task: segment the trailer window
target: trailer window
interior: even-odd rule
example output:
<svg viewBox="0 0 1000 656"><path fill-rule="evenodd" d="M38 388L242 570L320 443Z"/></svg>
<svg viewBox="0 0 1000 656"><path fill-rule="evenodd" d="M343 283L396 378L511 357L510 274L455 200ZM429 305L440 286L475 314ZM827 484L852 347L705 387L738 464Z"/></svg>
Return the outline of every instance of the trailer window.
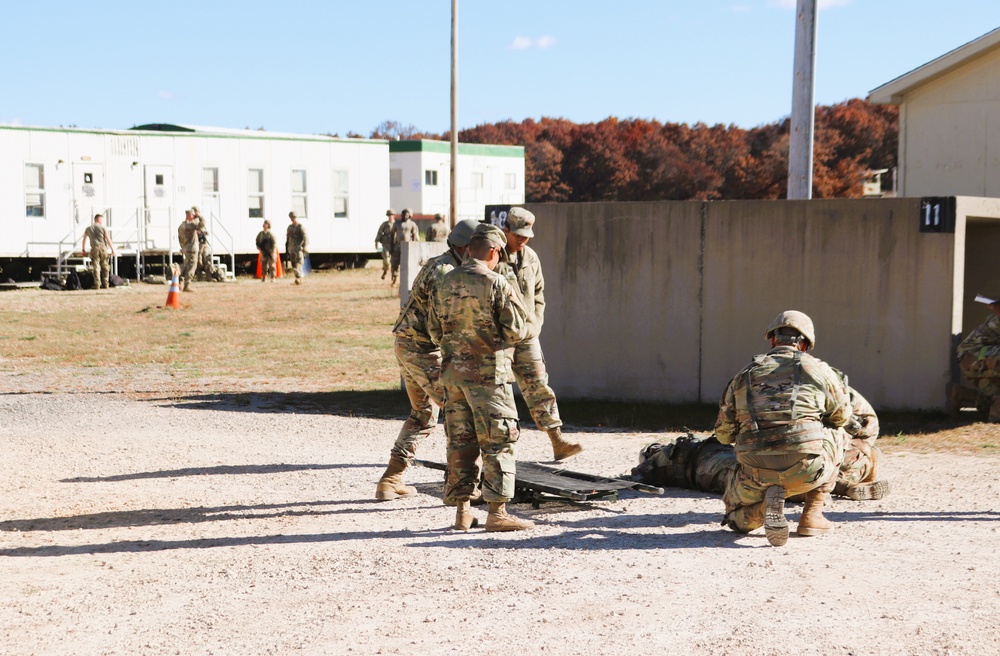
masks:
<svg viewBox="0 0 1000 656"><path fill-rule="evenodd" d="M248 218L264 218L265 201L264 188L264 171L261 169L248 169Z"/></svg>
<svg viewBox="0 0 1000 656"><path fill-rule="evenodd" d="M344 170L334 171L334 218L347 218L349 215L349 171Z"/></svg>
<svg viewBox="0 0 1000 656"><path fill-rule="evenodd" d="M505 188L509 190L516 189L516 173L505 173Z"/></svg>
<svg viewBox="0 0 1000 656"><path fill-rule="evenodd" d="M389 179L390 187L402 187L402 169L390 169L389 174Z"/></svg>
<svg viewBox="0 0 1000 656"><path fill-rule="evenodd" d="M438 186L438 170L425 170L425 185L430 186Z"/></svg>
<svg viewBox="0 0 1000 656"><path fill-rule="evenodd" d="M42 164L25 164L24 179L26 216L31 217L40 217L44 218L45 213L44 167Z"/></svg>
<svg viewBox="0 0 1000 656"><path fill-rule="evenodd" d="M291 200L292 210L298 218L308 217L307 210L308 205L307 198L307 172L304 170L292 170L291 175L291 184L292 196Z"/></svg>
<svg viewBox="0 0 1000 656"><path fill-rule="evenodd" d="M219 172L219 168L203 168L203 194L213 194L219 192L219 179L218 181Z"/></svg>
<svg viewBox="0 0 1000 656"><path fill-rule="evenodd" d="M481 172L471 172L471 186L474 188L479 189L483 188L484 184L484 174Z"/></svg>

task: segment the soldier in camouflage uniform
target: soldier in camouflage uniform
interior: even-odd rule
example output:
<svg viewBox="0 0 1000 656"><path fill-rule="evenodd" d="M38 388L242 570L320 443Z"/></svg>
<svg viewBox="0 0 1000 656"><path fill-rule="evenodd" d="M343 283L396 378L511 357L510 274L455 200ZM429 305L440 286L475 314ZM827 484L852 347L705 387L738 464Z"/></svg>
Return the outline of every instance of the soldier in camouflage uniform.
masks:
<svg viewBox="0 0 1000 656"><path fill-rule="evenodd" d="M199 281L202 275L209 280L223 281L222 275L218 268L213 264L212 257L213 253L209 239L209 233L207 228L207 224L198 207L194 205L191 209L194 218L194 222L197 228L197 235L199 242L199 251L197 269L196 271Z"/></svg>
<svg viewBox="0 0 1000 656"><path fill-rule="evenodd" d="M298 222L297 215L293 212L289 212L289 218L291 222L286 231L286 237L285 252L288 257L289 265L293 270L295 279L293 284L302 285L303 269L303 264L308 244L308 239L304 227Z"/></svg>
<svg viewBox="0 0 1000 656"><path fill-rule="evenodd" d="M503 232L495 226L480 223L473 235L467 260L459 267L442 277L435 289L427 319L428 332L442 350L442 382L445 388L445 412L448 470L445 497L457 504L455 528L465 530L475 525L469 501L480 477L477 459L482 456L483 468L482 497L489 504L486 531L510 531L530 528L534 523L517 519L506 512L505 505L514 495L515 460L514 445L520 434L511 385L512 379L508 349L527 338L526 314L515 292L506 279L495 271L506 242Z"/></svg>
<svg viewBox="0 0 1000 656"><path fill-rule="evenodd" d="M190 283L195 274L198 262L200 244L198 238L198 231L193 212L189 209L185 211L185 220L178 228L178 235L183 257L183 264L181 270L181 275L183 282L182 291L187 292L191 291Z"/></svg>
<svg viewBox="0 0 1000 656"><path fill-rule="evenodd" d="M270 230L271 225L266 219L262 225L262 229L256 237L255 242L260 254L261 262L262 283L268 280L274 281L276 273L276 262L277 254L275 237Z"/></svg>
<svg viewBox="0 0 1000 656"><path fill-rule="evenodd" d="M533 235L534 214L523 208L515 207L509 211L504 228L505 235L507 239L506 260L501 262L497 269L519 293L528 316L529 339L515 345L513 357L513 373L532 417L539 429L546 431L550 439L555 460L563 460L582 451L582 446L563 437L561 430L562 424L554 391L548 384L548 377L539 338L544 318L544 280L538 255L526 244Z"/></svg>
<svg viewBox="0 0 1000 656"><path fill-rule="evenodd" d="M719 443L714 436L703 438L690 433L668 443L654 443L644 448L640 455L640 464L631 471L630 479L657 486L674 487L723 494L730 479L739 465L732 445ZM853 415L844 430L852 437L840 467L833 494L855 500L879 500L890 493L889 481L877 478L878 462L881 453L875 445L879 432L878 418L873 408L862 395L848 386ZM788 499L804 501L804 497Z"/></svg>
<svg viewBox="0 0 1000 656"><path fill-rule="evenodd" d="M110 258L115 252L108 230L102 223L103 215L96 214L93 223L84 230L81 247L82 252L87 252L87 239L91 241L90 256L94 272L93 289L101 288L105 289L109 288L110 276Z"/></svg>
<svg viewBox="0 0 1000 656"><path fill-rule="evenodd" d="M394 350L411 407L411 411L401 430L391 451L388 467L377 484L376 499L384 501L416 494L415 487L403 485L403 472L413 462L419 442L432 431L438 420L439 408L444 406L444 389L440 381L441 361L441 349L429 339L426 324L429 301L438 282L444 275L460 265L466 255L469 243L477 224L473 219L459 222L448 237L449 250L427 262L415 278L408 302L401 310L393 331L395 338Z"/></svg>
<svg viewBox="0 0 1000 656"><path fill-rule="evenodd" d="M765 332L772 350L758 356L728 384L721 401L715 432L722 444L734 444L738 467L723 496L726 512L724 523L736 532L747 533L763 525L769 544L780 546L786 543L789 531L783 508L786 496L805 494L805 504L797 529L799 535L810 536L828 533L833 525L821 514L826 494L833 490L848 439L844 428L852 417L850 400L845 383L830 366L805 352L815 344L815 333L811 319L801 312L787 311L778 315Z"/></svg>
<svg viewBox="0 0 1000 656"><path fill-rule="evenodd" d="M439 242L446 241L448 234L448 228L442 214L438 213L434 215L434 223L427 227L425 234L425 241L430 242Z"/></svg>
<svg viewBox="0 0 1000 656"><path fill-rule="evenodd" d="M390 269L390 264L392 245L392 232L394 211L390 208L386 213L386 219L380 226L375 237L376 250L381 246L381 254L383 267L381 279L384 280Z"/></svg>
<svg viewBox="0 0 1000 656"><path fill-rule="evenodd" d="M1000 422L1000 303L994 303L989 306L994 314L965 338L957 348L959 368L968 380L989 403L988 422Z"/></svg>
<svg viewBox="0 0 1000 656"><path fill-rule="evenodd" d="M394 223L391 234L391 286L397 283L399 269L401 261L401 256L402 242L419 241L419 230L416 223L412 218L412 212L408 209L404 209L399 220Z"/></svg>

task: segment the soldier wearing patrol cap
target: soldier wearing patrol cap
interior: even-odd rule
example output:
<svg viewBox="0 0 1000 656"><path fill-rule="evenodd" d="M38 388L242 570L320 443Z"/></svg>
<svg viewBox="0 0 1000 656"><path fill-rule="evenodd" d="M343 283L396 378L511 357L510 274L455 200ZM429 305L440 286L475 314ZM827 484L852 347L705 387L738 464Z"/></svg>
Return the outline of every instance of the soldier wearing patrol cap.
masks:
<svg viewBox="0 0 1000 656"><path fill-rule="evenodd" d="M294 274L294 284L301 285L303 276L303 266L308 246L308 238L304 226L298 222L298 217L294 211L290 211L288 215L290 223L286 230L285 252L288 257L289 265Z"/></svg>
<svg viewBox="0 0 1000 656"><path fill-rule="evenodd" d="M465 220L456 225L448 236L448 251L426 262L414 280L408 302L401 310L393 331L395 336L394 351L411 406L411 410L392 448L388 467L377 484L376 499L384 501L416 494L415 487L403 485L403 472L413 462L419 442L430 433L437 424L439 409L444 406L444 389L440 383L441 349L429 339L426 322L429 300L438 281L447 273L461 264L468 250L468 246L477 225L476 220Z"/></svg>
<svg viewBox="0 0 1000 656"><path fill-rule="evenodd" d="M386 212L386 219L380 226L375 237L375 245L377 250L381 246L381 254L383 267L381 279L384 280L390 269L390 265L392 242L392 229L395 211L389 208Z"/></svg>
<svg viewBox="0 0 1000 656"><path fill-rule="evenodd" d="M747 533L763 525L770 545L781 546L787 541L789 530L783 513L786 496L805 494L805 505L796 531L800 536L824 535L833 525L821 514L826 494L833 490L846 445L850 440L844 429L853 414L847 386L838 374L826 363L805 352L816 344L814 325L807 315L797 311L784 311L777 316L764 333L772 348L766 354L755 356L752 362L730 381L722 397L715 432L721 444L734 444L739 466L729 481L723 496L726 512L724 523L736 532Z"/></svg>
<svg viewBox="0 0 1000 656"><path fill-rule="evenodd" d="M445 498L457 506L455 529L466 530L475 525L469 501L480 478L477 460L481 454L483 464L482 497L489 504L486 531L514 531L533 527L533 522L516 519L506 512L505 504L512 499L514 492L515 460L514 445L520 434L511 385L512 379L508 350L527 337L526 314L517 294L504 277L495 271L506 243L505 233L491 224L479 224L471 238L468 257L462 265L442 277L435 289L427 319L428 333L442 349L442 380L445 390L445 413L448 469Z"/></svg>
<svg viewBox="0 0 1000 656"><path fill-rule="evenodd" d="M544 318L544 281L540 261L535 251L527 245L529 240L534 237L533 228L535 215L522 207L513 207L508 213L504 229L507 241L505 261L501 262L497 269L519 292L528 317L529 338L516 346L513 358L513 372L532 417L539 429L546 431L550 439L555 460L563 460L582 451L582 445L564 438L561 429L562 424L554 391L548 384L548 377L539 338Z"/></svg>

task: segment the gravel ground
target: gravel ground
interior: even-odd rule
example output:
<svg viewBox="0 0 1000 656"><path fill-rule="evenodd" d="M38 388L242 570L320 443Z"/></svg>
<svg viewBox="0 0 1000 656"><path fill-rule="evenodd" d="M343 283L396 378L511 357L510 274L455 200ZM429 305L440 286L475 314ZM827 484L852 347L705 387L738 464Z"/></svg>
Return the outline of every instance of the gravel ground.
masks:
<svg viewBox="0 0 1000 656"><path fill-rule="evenodd" d="M894 453L884 463L894 494L879 502L836 501L828 516L838 524L832 536L790 539L786 547L770 548L761 532L741 537L719 527L721 500L701 493L670 489L663 498L630 492L614 503L515 505L512 512L539 522L533 531L510 534L451 531L453 511L440 505L441 471L415 468L407 476L421 493L410 499L378 504L372 496L400 422L338 415L321 408L263 404L262 397L214 393L193 398L82 393L0 395L0 570L0 653L7 654L664 654L1000 654L1000 580L997 457ZM647 433L579 432L587 450L571 463L576 470L613 475L631 469L642 446L665 436ZM519 447L522 460L545 460L550 453L543 433L525 429ZM420 455L443 460L443 434L439 428ZM792 505L788 515L794 523L801 507Z"/></svg>

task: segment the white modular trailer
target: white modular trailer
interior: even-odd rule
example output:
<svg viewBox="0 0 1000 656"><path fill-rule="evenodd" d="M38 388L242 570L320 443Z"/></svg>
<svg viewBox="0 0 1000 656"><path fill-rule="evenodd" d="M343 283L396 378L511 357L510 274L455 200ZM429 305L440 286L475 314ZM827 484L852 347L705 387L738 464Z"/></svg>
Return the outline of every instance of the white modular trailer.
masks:
<svg viewBox="0 0 1000 656"><path fill-rule="evenodd" d="M127 130L109 130L0 126L0 258L45 258L79 248L84 230L96 213L104 213L120 255L157 251L178 252L177 229L186 208L197 205L209 223L210 236L215 253L256 254L255 237L268 218L282 249L289 211L295 210L309 234L309 251L315 254L373 254L374 236L388 206L388 141L356 139L160 124L153 124Z"/></svg>
<svg viewBox="0 0 1000 656"><path fill-rule="evenodd" d="M521 204L525 202L525 177L524 148L519 146L474 144L459 143L457 169L457 221L468 219L483 219L485 205L500 204ZM448 214L450 210L450 169L451 155L449 142L432 140L389 141L390 158L389 169L390 198L394 211L399 212L408 207L416 215Z"/></svg>

